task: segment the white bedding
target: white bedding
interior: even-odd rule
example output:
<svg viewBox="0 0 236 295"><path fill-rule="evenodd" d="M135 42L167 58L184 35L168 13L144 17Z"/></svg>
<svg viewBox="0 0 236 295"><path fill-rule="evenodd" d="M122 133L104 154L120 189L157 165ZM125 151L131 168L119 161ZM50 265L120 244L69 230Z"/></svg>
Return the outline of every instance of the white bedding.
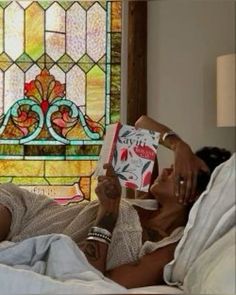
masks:
<svg viewBox="0 0 236 295"><path fill-rule="evenodd" d="M199 256L205 252L212 245L222 237L232 228L235 226L236 214L235 194L236 188L236 174L235 170L236 164L236 154L233 154L230 159L216 168L211 177L211 179L206 190L194 205L190 213L189 219L184 231L184 234L175 251L174 260L165 266L164 275L165 279L168 284L181 286L189 270Z"/></svg>
<svg viewBox="0 0 236 295"><path fill-rule="evenodd" d="M56 234L51 234L27 239L19 243L7 242L0 243L0 290L1 294L40 294L45 293L49 294L53 293L60 294L110 294L114 293L118 294L122 293L139 294L180 294L183 292L177 288L166 286L151 286L147 287L130 289L128 290L106 278L98 271L89 264L85 256L68 236Z"/></svg>
<svg viewBox="0 0 236 295"><path fill-rule="evenodd" d="M108 293L128 293L126 289L106 278L98 271L89 264L85 256L71 239L64 235L55 234L35 237L27 239L19 243L3 243L0 249L0 290L2 294L7 294L11 293L18 294L52 293L61 294L69 294Z"/></svg>

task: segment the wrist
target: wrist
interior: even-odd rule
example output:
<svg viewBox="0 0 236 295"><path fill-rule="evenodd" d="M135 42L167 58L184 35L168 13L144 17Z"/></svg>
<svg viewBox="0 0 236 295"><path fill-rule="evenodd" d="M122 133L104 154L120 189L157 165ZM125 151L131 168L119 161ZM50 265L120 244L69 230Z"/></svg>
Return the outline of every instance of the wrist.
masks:
<svg viewBox="0 0 236 295"><path fill-rule="evenodd" d="M163 145L169 148L174 151L175 151L178 145L184 142L182 140L173 130L170 130L166 132L161 136L161 141Z"/></svg>
<svg viewBox="0 0 236 295"><path fill-rule="evenodd" d="M118 218L119 213L119 209L113 210L112 211L108 210L105 208L100 207L98 211L97 216L95 223L95 226L97 226L105 229L112 233L116 224L116 222Z"/></svg>
<svg viewBox="0 0 236 295"><path fill-rule="evenodd" d="M178 142L177 140L173 147L173 150L176 152L180 150L182 151L183 150L187 150L185 149L192 151L190 147L187 143L180 139L179 140Z"/></svg>

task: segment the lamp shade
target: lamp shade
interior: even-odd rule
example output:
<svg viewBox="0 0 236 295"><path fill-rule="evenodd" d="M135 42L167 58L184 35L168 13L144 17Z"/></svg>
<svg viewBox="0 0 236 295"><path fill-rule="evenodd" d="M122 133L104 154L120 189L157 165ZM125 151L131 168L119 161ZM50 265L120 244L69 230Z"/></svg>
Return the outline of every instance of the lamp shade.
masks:
<svg viewBox="0 0 236 295"><path fill-rule="evenodd" d="M217 127L229 127L236 126L236 98L235 91L236 77L235 73L236 67L235 68L236 58L236 54L230 54L217 57Z"/></svg>

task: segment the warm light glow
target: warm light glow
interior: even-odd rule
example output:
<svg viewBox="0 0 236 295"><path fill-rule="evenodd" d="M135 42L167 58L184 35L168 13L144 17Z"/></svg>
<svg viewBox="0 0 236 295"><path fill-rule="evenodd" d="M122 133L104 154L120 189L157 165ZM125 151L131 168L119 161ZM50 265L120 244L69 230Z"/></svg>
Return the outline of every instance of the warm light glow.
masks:
<svg viewBox="0 0 236 295"><path fill-rule="evenodd" d="M236 106L235 83L236 85L235 72L236 54L231 54L217 57L217 127L231 127L236 126Z"/></svg>

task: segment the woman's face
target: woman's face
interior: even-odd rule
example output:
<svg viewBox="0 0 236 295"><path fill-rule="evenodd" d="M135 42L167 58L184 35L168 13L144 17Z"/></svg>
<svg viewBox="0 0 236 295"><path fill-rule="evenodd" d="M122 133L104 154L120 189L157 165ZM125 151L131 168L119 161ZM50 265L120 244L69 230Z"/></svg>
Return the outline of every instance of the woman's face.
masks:
<svg viewBox="0 0 236 295"><path fill-rule="evenodd" d="M167 168L163 169L160 175L159 175L151 186L150 191L151 189L151 192L155 197L161 204L164 202L168 201L168 200L173 202L173 200L178 200L175 198L174 189L174 177L173 168L171 167L172 168Z"/></svg>

